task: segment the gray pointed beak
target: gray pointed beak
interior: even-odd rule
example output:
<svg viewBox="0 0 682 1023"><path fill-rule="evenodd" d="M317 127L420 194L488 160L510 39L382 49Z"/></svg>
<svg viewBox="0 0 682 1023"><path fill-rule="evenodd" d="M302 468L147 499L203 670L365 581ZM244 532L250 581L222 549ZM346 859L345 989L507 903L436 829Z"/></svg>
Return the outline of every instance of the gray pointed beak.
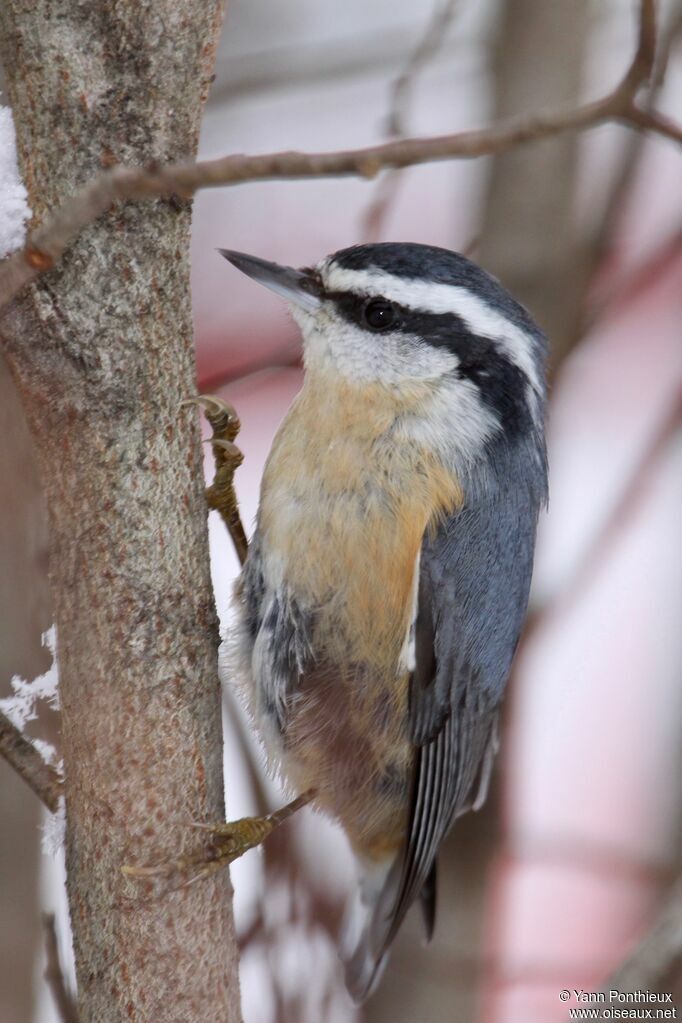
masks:
<svg viewBox="0 0 682 1023"><path fill-rule="evenodd" d="M319 282L311 272L277 264L245 253L224 249L218 249L221 255L245 274L290 302L311 312L319 307L321 300L321 290Z"/></svg>

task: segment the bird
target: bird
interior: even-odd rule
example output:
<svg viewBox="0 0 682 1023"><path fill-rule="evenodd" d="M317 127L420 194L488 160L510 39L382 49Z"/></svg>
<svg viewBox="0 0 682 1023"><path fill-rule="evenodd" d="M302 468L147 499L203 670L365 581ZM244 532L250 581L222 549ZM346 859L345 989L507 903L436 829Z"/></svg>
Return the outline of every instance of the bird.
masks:
<svg viewBox="0 0 682 1023"><path fill-rule="evenodd" d="M235 591L235 624L228 660L272 767L289 789L338 822L349 840L358 882L347 915L342 946L347 989L356 1004L362 1003L378 984L392 944L411 904L420 902L427 940L435 927L437 852L456 818L483 803L498 744L499 711L527 609L538 518L547 500L548 479L544 430L547 340L525 309L493 277L461 253L417 242L351 245L302 270L225 248L218 251L242 273L284 298L302 334L304 380L275 437L264 469L255 528Z"/></svg>

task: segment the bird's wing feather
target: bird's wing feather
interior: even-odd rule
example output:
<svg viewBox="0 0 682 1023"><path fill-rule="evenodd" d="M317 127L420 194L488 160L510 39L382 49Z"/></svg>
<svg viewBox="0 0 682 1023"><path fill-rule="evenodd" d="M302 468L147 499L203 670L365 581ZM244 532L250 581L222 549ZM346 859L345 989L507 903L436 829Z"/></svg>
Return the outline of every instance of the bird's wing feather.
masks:
<svg viewBox="0 0 682 1023"><path fill-rule="evenodd" d="M538 511L543 497L521 487L515 492L498 493L464 507L424 537L421 551L418 605L415 630L415 663L410 692L410 729L415 748L413 792L407 838L403 854L395 864L379 900L368 944L377 963L381 962L412 902L428 887L440 845L455 818L483 800L497 743L497 721L500 703L527 606Z"/></svg>

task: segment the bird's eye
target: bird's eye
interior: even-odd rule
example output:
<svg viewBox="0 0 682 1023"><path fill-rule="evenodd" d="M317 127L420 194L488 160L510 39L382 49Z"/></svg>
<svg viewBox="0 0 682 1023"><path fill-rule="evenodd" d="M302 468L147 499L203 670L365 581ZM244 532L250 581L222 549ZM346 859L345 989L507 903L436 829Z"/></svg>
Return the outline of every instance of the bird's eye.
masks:
<svg viewBox="0 0 682 1023"><path fill-rule="evenodd" d="M391 326L396 320L396 311L394 306L388 301L382 298L376 298L371 300L365 305L364 312L364 319L368 327L375 331L384 330Z"/></svg>

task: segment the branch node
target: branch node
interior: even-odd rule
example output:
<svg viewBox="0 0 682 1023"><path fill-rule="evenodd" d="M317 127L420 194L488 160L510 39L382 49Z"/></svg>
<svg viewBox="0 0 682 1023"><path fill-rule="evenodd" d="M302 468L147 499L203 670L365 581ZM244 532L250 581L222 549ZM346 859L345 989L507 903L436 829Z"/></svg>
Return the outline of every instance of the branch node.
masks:
<svg viewBox="0 0 682 1023"><path fill-rule="evenodd" d="M35 246L25 248L24 255L25 260L30 268L40 273L53 268L55 264L54 258L48 253Z"/></svg>
<svg viewBox="0 0 682 1023"><path fill-rule="evenodd" d="M383 163L378 156L370 156L358 159L356 166L359 175L369 180L374 179L383 167Z"/></svg>

